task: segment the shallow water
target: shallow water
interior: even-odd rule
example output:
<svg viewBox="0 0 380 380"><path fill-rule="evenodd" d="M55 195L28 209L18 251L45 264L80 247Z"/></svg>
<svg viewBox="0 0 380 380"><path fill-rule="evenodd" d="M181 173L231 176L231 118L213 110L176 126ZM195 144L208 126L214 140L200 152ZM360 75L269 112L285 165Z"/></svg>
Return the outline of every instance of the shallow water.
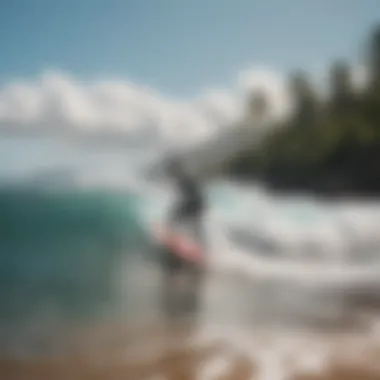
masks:
<svg viewBox="0 0 380 380"><path fill-rule="evenodd" d="M202 294L202 306L197 317L206 325L253 326L280 326L315 329L362 328L363 316L376 318L379 292L378 261L379 247L375 231L380 213L378 204L357 204L351 203L328 205L310 199L274 198L258 187L250 187L227 183L220 183L209 186L208 195L210 206L205 225L209 239L209 272L207 285ZM1 250L0 255L1 287L0 328L2 348L10 352L39 351L32 342L44 335L51 336L68 324L88 324L102 321L107 324L114 320L135 321L160 320L160 293L161 273L157 264L157 255L148 233L150 224L162 219L171 199L165 191L153 186L138 195L126 192L79 190L57 192L23 187L11 192L3 191L0 195ZM244 242L230 234L234 229L252 237L258 236L273 245L272 252L265 251L254 238ZM345 236L340 227L342 219L349 226L350 234Z"/></svg>

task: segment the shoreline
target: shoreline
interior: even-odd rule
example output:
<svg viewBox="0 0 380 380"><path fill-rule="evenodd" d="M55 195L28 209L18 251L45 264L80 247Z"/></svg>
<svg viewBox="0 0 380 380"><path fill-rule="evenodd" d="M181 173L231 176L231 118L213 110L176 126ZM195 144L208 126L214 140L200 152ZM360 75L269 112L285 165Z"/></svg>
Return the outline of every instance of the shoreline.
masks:
<svg viewBox="0 0 380 380"><path fill-rule="evenodd" d="M236 305L228 306L240 314L234 318L219 322L206 311L215 294L216 287L210 291L213 295L190 320L166 320L161 317L134 318L127 322L121 317L90 323L82 323L57 331L56 338L62 349L55 352L46 351L34 356L14 357L0 352L0 378L6 380L117 380L121 379L136 380L201 380L205 379L222 380L360 380L380 380L380 318L377 313L364 319L362 328L356 321L356 308L347 310L337 321L328 319L322 325L295 323L289 324L277 319L275 310L270 314L274 317L272 321L256 322L250 318L250 310ZM251 292L246 285L241 283L239 287Z"/></svg>
<svg viewBox="0 0 380 380"><path fill-rule="evenodd" d="M123 378L133 380L141 380L158 378L165 380L195 380L209 378L217 380L256 380L266 379L271 372L271 379L356 380L371 380L380 379L380 336L370 331L366 335L355 331L343 333L321 333L275 329L245 329L235 325L230 329L225 326L198 326L191 331L186 324L169 327L159 324L141 325L137 328L131 325L115 324L117 325L101 325L79 332L78 339L83 339L82 333L92 335L92 341L86 350L75 350L75 344L65 355L27 359L21 359L0 357L0 377L5 380L11 379L24 380L72 380L110 380ZM136 336L142 345L133 340L120 341L120 337ZM170 338L174 343L165 342L165 337ZM108 338L108 344L101 340Z"/></svg>

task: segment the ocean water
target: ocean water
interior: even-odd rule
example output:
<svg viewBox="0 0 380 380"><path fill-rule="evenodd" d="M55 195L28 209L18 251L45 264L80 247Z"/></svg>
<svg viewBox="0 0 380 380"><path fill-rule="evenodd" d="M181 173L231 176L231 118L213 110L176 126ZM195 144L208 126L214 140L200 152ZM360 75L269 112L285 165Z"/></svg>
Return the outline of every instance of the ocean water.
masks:
<svg viewBox="0 0 380 380"><path fill-rule="evenodd" d="M2 346L9 346L10 341L19 347L21 341L30 335L57 329L58 325L74 321L86 321L119 317L134 319L153 316L159 308L157 288L160 272L157 263L157 254L149 232L152 225L163 220L173 198L170 192L156 184L143 185L137 190L68 187L64 189L48 189L42 186L8 186L0 190L0 335ZM219 277L213 284L213 299L207 303L206 318L235 317L239 313L250 320L258 309L279 316L279 309L292 312L291 317L295 321L294 312L298 308L313 314L317 310L328 310L329 304L336 311L338 303L336 294L344 289L359 288L374 292L380 288L380 236L377 229L380 221L380 205L375 202L359 203L351 201L329 204L306 197L274 197L258 185L244 185L227 182L209 184L206 189L209 207L205 221L209 245L210 274ZM316 290L325 297L315 299ZM270 300L277 308L271 310ZM325 301L322 307L316 299Z"/></svg>
<svg viewBox="0 0 380 380"><path fill-rule="evenodd" d="M0 319L3 329L9 330L9 326L27 325L33 320L44 322L46 317L56 322L66 319L88 318L112 311L112 304L114 297L114 272L123 256L128 255L132 257L143 250L147 237L136 210L136 198L131 194L121 194L96 190L75 190L49 191L43 189L23 187L17 188L5 188L0 191Z"/></svg>

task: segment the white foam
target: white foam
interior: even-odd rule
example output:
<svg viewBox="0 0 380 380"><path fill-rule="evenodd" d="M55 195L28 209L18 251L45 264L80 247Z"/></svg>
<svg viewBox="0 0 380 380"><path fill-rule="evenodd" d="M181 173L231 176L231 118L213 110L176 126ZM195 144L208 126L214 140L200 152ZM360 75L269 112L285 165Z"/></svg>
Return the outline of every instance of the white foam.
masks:
<svg viewBox="0 0 380 380"><path fill-rule="evenodd" d="M370 285L380 285L380 279L378 275L380 268L380 257L374 261L377 249L380 256L380 240L377 230L380 217L380 207L376 204L361 204L349 203L332 206L309 198L273 198L261 188L221 183L208 189L210 208L206 220L206 228L209 241L209 260L211 270L221 272L238 272L245 276L257 278L268 278L291 281L319 286ZM250 231L274 243L276 250L276 257L267 258L257 247L242 247L228 237L227 230L232 226L236 226L250 233ZM156 189L151 193L150 201L144 205L145 220L151 224L158 220L163 221L174 195L167 193L165 189ZM349 257L356 249L363 259L361 263L353 263ZM372 249L371 260L366 260L365 247ZM349 226L347 235L341 226Z"/></svg>

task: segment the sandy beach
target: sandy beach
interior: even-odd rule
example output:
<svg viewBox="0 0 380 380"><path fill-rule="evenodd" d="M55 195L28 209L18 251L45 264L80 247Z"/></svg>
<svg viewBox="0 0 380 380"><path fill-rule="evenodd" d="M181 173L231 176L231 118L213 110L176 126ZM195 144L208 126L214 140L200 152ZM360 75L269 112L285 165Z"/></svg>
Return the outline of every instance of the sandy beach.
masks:
<svg viewBox="0 0 380 380"><path fill-rule="evenodd" d="M247 281L242 276L211 276L205 286L200 309L193 320L165 322L152 313L152 317L128 322L121 319L93 324L71 326L60 331L55 338L55 346L42 341L35 341L26 355L3 352L0 362L0 378L6 380L107 380L114 379L143 380L242 380L323 379L368 380L380 379L380 330L376 313L367 313L363 307L342 308L343 300L338 295L333 303L336 307L330 310L323 297L316 298L310 293L305 295L316 308L306 307L292 284L292 303L279 296L281 289L290 292L285 283L262 284L253 280ZM294 297L300 302L295 304Z"/></svg>
<svg viewBox="0 0 380 380"><path fill-rule="evenodd" d="M380 339L374 339L374 332L362 333L347 332L335 334L313 333L305 331L292 331L261 329L254 331L247 331L236 326L202 327L191 329L189 325L182 324L168 329L157 325L135 327L119 326L98 327L93 330L82 331L77 341L66 346L66 352L52 357L44 356L32 359L2 358L0 362L0 370L1 380L19 380L72 379L85 380L116 379L147 380L151 379L184 380L211 379L230 380L271 379L323 379L368 380L380 379Z"/></svg>

